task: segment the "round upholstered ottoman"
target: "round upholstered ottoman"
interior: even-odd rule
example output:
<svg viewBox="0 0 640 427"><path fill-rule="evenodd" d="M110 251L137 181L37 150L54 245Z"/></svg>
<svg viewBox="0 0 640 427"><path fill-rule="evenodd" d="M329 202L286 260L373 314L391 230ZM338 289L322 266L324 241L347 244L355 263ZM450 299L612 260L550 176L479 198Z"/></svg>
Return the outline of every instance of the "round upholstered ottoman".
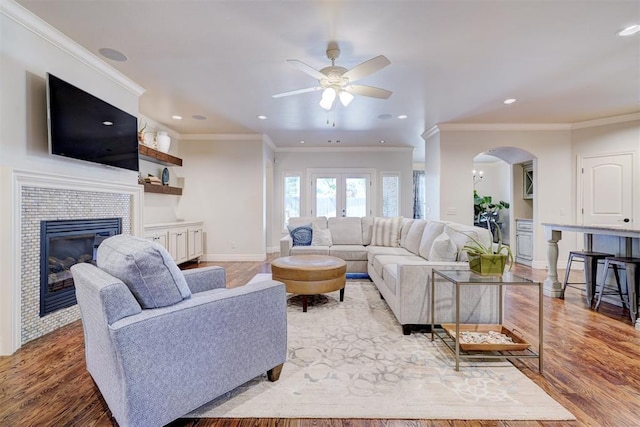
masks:
<svg viewBox="0 0 640 427"><path fill-rule="evenodd" d="M315 295L340 290L340 301L344 301L344 289L346 281L346 262L340 258L321 255L297 255L278 258L271 263L272 279L285 283L287 292L302 295L303 312L307 311L307 295Z"/></svg>

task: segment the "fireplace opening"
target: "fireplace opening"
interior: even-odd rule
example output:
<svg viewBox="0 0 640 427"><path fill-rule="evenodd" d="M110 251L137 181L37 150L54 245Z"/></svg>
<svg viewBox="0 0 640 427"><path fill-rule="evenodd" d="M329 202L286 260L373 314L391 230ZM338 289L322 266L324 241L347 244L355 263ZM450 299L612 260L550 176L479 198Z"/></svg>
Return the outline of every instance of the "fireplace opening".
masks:
<svg viewBox="0 0 640 427"><path fill-rule="evenodd" d="M84 262L95 263L97 249L101 242L111 236L121 233L122 223L122 218L106 218L99 219L63 220L41 221L40 318L50 313L76 304L75 289L70 267L74 264Z"/></svg>

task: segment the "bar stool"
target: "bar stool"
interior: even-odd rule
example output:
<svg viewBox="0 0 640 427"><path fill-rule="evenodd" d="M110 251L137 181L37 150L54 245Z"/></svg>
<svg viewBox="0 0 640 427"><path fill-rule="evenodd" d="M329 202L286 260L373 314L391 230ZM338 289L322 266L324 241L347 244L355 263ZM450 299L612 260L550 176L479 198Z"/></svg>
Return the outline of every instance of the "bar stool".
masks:
<svg viewBox="0 0 640 427"><path fill-rule="evenodd" d="M606 257L604 263L604 268L601 281L598 287L598 298L596 303L595 310L599 308L603 295L617 294L614 292L606 292L606 283L609 267L613 267L616 275L616 279L618 291L623 307L628 307L632 323L635 324L638 310L638 304L637 297L640 285L640 258L626 257ZM624 269L626 273L627 292L623 295L617 271L619 269ZM625 294L627 297L628 301L623 300Z"/></svg>
<svg viewBox="0 0 640 427"><path fill-rule="evenodd" d="M581 284L585 286L586 296L586 300L588 307L591 307L594 295L595 295L595 288L597 281L597 267L599 262L603 262L608 257L613 257L616 255L609 253L586 251L570 251L566 269L563 287L560 297L563 300L567 286L578 289L584 289L580 286L571 286ZM584 282L569 282L569 277L571 266L574 261L584 263Z"/></svg>

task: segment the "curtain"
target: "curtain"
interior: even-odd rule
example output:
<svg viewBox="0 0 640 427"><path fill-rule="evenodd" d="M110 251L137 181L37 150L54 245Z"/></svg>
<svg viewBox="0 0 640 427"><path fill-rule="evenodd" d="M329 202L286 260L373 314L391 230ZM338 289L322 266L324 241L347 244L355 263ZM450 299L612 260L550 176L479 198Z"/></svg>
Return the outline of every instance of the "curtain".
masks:
<svg viewBox="0 0 640 427"><path fill-rule="evenodd" d="M421 170L413 170L413 218L420 219L424 218L423 208L424 202L424 179L425 173Z"/></svg>

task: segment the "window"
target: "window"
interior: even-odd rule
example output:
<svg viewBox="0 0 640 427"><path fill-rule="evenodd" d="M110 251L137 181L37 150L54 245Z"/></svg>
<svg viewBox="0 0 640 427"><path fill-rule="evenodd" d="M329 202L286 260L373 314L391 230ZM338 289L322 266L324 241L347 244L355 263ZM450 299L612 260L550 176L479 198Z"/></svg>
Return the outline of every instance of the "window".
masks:
<svg viewBox="0 0 640 427"><path fill-rule="evenodd" d="M299 174L284 174L284 181L283 189L284 195L284 227L286 228L288 222L291 217L300 217L301 210L301 206L300 202L301 198L301 178Z"/></svg>
<svg viewBox="0 0 640 427"><path fill-rule="evenodd" d="M387 217L394 217L399 215L400 199L400 191L399 187L400 185L399 174L395 173L382 173L382 216Z"/></svg>

